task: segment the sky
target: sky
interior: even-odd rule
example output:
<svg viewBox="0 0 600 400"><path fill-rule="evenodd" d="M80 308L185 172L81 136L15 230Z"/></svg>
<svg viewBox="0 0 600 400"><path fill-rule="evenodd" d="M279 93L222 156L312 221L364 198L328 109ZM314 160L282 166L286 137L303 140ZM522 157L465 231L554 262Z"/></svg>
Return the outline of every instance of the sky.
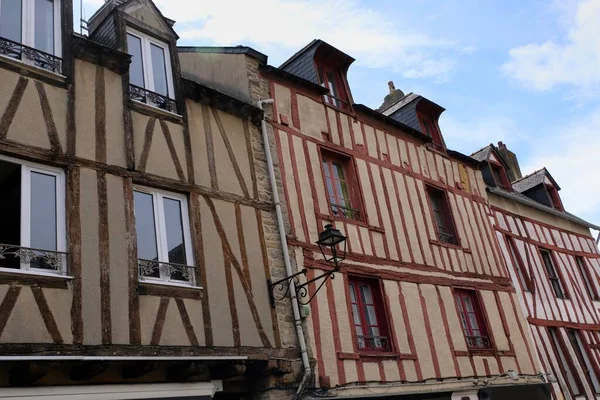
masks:
<svg viewBox="0 0 600 400"><path fill-rule="evenodd" d="M600 149L600 0L505 0L497 2L474 0L154 0L164 15L175 20L180 45L247 45L269 56L269 64L277 66L313 39L322 39L357 59L347 74L354 101L375 108L381 104L388 91L387 82L391 80L401 91L418 93L446 108L440 119L440 128L449 148L470 154L491 143L502 141L518 156L523 175L546 166L561 187L561 197L567 210L596 224L600 224L600 180L598 156ZM84 18L91 16L104 0L83 0ZM80 18L76 9L75 22Z"/></svg>

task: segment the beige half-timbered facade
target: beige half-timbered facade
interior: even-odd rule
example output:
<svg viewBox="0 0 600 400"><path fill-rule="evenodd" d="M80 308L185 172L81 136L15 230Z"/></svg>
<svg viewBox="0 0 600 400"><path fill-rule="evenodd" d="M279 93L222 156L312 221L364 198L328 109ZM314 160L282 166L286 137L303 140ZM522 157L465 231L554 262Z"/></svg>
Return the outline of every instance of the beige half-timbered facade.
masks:
<svg viewBox="0 0 600 400"><path fill-rule="evenodd" d="M487 184L496 237L508 267L524 313L529 323L536 350L544 370L552 373L558 380L552 385L556 398L575 399L595 399L600 397L600 300L599 293L600 254L590 230L600 228L565 211L558 193L560 187L545 168L523 177L516 157L501 141L498 146L490 145L472 155L482 162L482 173Z"/></svg>
<svg viewBox="0 0 600 400"><path fill-rule="evenodd" d="M326 224L332 224L347 237L347 252L341 268L317 293L321 281L310 283L307 296L298 300L305 301L310 297L308 321L312 354L316 360L315 385L320 394L344 397L399 396L394 398L468 399L487 398L551 398L519 301L494 236L494 214L488 205L485 185L476 160L446 148L436 121L444 108L415 94L405 95L393 88L378 112L353 101L345 74L354 59L321 40L314 40L279 67L263 67L274 103L270 124L275 136L289 224L288 238L297 270L307 269L307 281L333 269L315 243Z"/></svg>
<svg viewBox="0 0 600 400"><path fill-rule="evenodd" d="M0 39L0 248L0 399L51 393L56 398L144 398L194 395L238 398L251 392L268 394L260 388L277 388L294 383L300 372L297 365L300 355L291 320L277 311L289 309L289 302L272 310L266 280L283 265L260 128L263 112L256 107L257 90L267 89L256 72L267 57L248 48L236 48L236 68L226 69L225 90L207 86L196 73L190 49L178 49L173 24L149 0L109 1L90 19L89 38L72 33L72 1L54 0L52 9L43 10L36 1L37 12L46 12L57 21L49 43L19 40L20 34ZM3 2L0 13L19 12L8 3ZM23 30L33 24L23 15Z"/></svg>

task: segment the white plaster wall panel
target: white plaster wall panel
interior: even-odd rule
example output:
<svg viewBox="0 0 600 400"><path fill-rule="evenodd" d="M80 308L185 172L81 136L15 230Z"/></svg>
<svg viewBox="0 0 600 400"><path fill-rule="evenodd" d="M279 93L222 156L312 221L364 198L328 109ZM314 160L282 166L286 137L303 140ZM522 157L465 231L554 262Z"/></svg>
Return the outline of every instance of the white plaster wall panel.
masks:
<svg viewBox="0 0 600 400"><path fill-rule="evenodd" d="M414 144L410 142L405 142L408 150L409 164L412 171L422 174L422 172L420 168L420 164L418 159L417 150Z"/></svg>
<svg viewBox="0 0 600 400"><path fill-rule="evenodd" d="M395 178L399 196L400 208L402 211L404 218L405 225L407 230L408 240L412 254L413 254L414 262L422 264L423 262L423 256L420 249L415 227L416 225L415 217L412 212L408 198L408 191L405 182L405 178L402 174L395 172L394 175Z"/></svg>
<svg viewBox="0 0 600 400"><path fill-rule="evenodd" d="M352 360L344 360L343 362L345 374L346 382L357 382L359 381L357 368L356 361Z"/></svg>
<svg viewBox="0 0 600 400"><path fill-rule="evenodd" d="M401 162L401 166L410 170L412 167L411 168L411 163L409 157L409 151L407 146L407 142L401 139L398 139L398 148Z"/></svg>
<svg viewBox="0 0 600 400"><path fill-rule="evenodd" d="M395 136L390 134L386 134L385 136L387 143L388 150L389 152L390 162L396 166L402 167L402 163L398 146L398 140Z"/></svg>
<svg viewBox="0 0 600 400"><path fill-rule="evenodd" d="M379 202L378 207L381 214L383 225L382 226L385 230L384 240L386 240L390 258L395 260L399 260L399 257L395 242L395 231L393 228L388 210L387 203L382 181L380 169L376 164L370 164L373 181L377 194L377 198ZM387 188L389 195L389 188Z"/></svg>
<svg viewBox="0 0 600 400"><path fill-rule="evenodd" d="M365 254L360 244L360 241L358 229L360 229L356 225L348 223L344 225L347 232L347 237L348 251L360 254Z"/></svg>
<svg viewBox="0 0 600 400"><path fill-rule="evenodd" d="M295 168L291 161L288 134L283 131L278 131L281 148L281 151L283 160L280 160L280 164L284 165L285 173L285 177L284 177L288 195L285 199L287 205L288 213L292 214L294 233L300 240L306 240L303 229L298 196L299 195L296 191L295 179L293 173L293 168Z"/></svg>
<svg viewBox="0 0 600 400"><path fill-rule="evenodd" d="M336 116L337 112L331 108L330 107L326 107L325 106L329 122L330 134L330 135L331 140L334 144L341 145L340 137L340 133L338 127Z"/></svg>
<svg viewBox="0 0 600 400"><path fill-rule="evenodd" d="M379 363L377 362L365 362L364 361L363 366L365 377L365 379L368 383L369 381L374 382L380 381L382 380L381 375L379 369Z"/></svg>
<svg viewBox="0 0 600 400"><path fill-rule="evenodd" d="M389 150L387 146L386 135L383 131L376 129L375 130L376 138L379 151L379 158L383 160L383 154L387 154L388 156L388 161L389 159Z"/></svg>
<svg viewBox="0 0 600 400"><path fill-rule="evenodd" d="M373 250L371 245L370 236L370 232L369 228L363 227L358 227L359 232L364 251L364 254L369 255L373 255Z"/></svg>
<svg viewBox="0 0 600 400"><path fill-rule="evenodd" d="M435 345L435 349L440 371L442 378L447 377L455 377L456 373L453 361L453 358L447 338L440 307L438 294L435 286L431 285L420 285L421 295L425 300L433 341Z"/></svg>
<svg viewBox="0 0 600 400"><path fill-rule="evenodd" d="M302 145L302 139L292 135L296 160L296 167L301 172L297 175L299 176L301 195L303 199L305 218L308 230L309 238L306 238L310 241L316 240L320 231L320 229L317 225L315 216L315 212L313 200L314 196L312 192L309 176L306 172L308 168Z"/></svg>
<svg viewBox="0 0 600 400"><path fill-rule="evenodd" d="M420 169L422 174L426 177L431 178L433 173L430 169L427 163L427 158L425 152L426 152L423 146L417 146L416 148L418 159L418 165L420 165Z"/></svg>
<svg viewBox="0 0 600 400"><path fill-rule="evenodd" d="M419 148L422 150L425 156L425 159L430 178L436 181L440 180L439 179L439 176L436 163L434 157L433 153L424 149L421 145Z"/></svg>
<svg viewBox="0 0 600 400"><path fill-rule="evenodd" d="M398 352L405 354L410 354L411 352L410 345L408 339L408 329L404 322L404 317L400 303L398 281L383 280L386 297L389 299L390 315L391 322L390 327L395 334L398 344Z"/></svg>
<svg viewBox="0 0 600 400"><path fill-rule="evenodd" d="M410 262L410 255L408 245L408 239L404 233L403 218L400 209L398 195L395 188L393 177L394 172L388 169L383 169L384 181L389 193L390 201L390 206L392 214L391 218L394 222L396 236L397 240L393 239L397 242L400 252L399 257L402 262Z"/></svg>
<svg viewBox="0 0 600 400"><path fill-rule="evenodd" d="M332 385L338 384L337 355L335 349L334 340L332 332L339 332L338 327L333 328L333 323L329 309L329 295L327 291L324 291L312 301L318 301L318 308L320 331L321 351L323 364L324 366L324 375L329 376ZM318 276L325 272L324 271L314 269L314 276Z"/></svg>
<svg viewBox="0 0 600 400"><path fill-rule="evenodd" d="M366 124L362 124L362 127L366 143L365 144L367 148L367 154L371 157L378 158L377 143L374 128L371 126Z"/></svg>
<svg viewBox="0 0 600 400"><path fill-rule="evenodd" d="M425 224L425 220L421 217L430 210L424 210L418 196L418 193L416 187L415 179L411 177L406 177L408 194L410 197L415 214L415 218L418 228L419 240L421 241L425 262L428 265L433 265L433 256L431 252L431 247L429 244L429 240Z"/></svg>
<svg viewBox="0 0 600 400"><path fill-rule="evenodd" d="M292 121L291 100L291 93L290 89L286 87L276 83L273 84L274 90L274 99L276 99L276 105L277 113L282 115L288 118L288 121L291 126ZM280 116L278 115L274 118L281 123Z"/></svg>
<svg viewBox="0 0 600 400"><path fill-rule="evenodd" d="M341 121L341 129L342 127L341 135L345 147L349 149L353 149L352 136L351 138L349 120L351 117L345 114L339 112L339 116Z"/></svg>
<svg viewBox="0 0 600 400"><path fill-rule="evenodd" d="M386 381L389 382L395 382L400 380L400 376L399 372L398 363L397 361L387 360L383 360L382 363L385 375Z"/></svg>
<svg viewBox="0 0 600 400"><path fill-rule="evenodd" d="M302 133L322 141L322 132L328 132L326 121L324 108L322 104L313 100L310 98L300 94L297 95L300 122L302 127Z"/></svg>
<svg viewBox="0 0 600 400"><path fill-rule="evenodd" d="M409 319L414 338L423 338L427 337L427 332L424 321L424 317L421 305L421 294L418 285L402 281L401 286L406 301ZM432 351L427 340L416 340L415 345L422 373L424 379L432 378L436 377L433 365Z"/></svg>
<svg viewBox="0 0 600 400"><path fill-rule="evenodd" d="M367 213L367 220L370 225L379 227L381 226L378 217L376 204L374 196L374 189L371 184L367 168L368 168L367 164L364 160L360 159L356 159L356 163L358 171L357 172L360 183L363 190L364 201Z"/></svg>
<svg viewBox="0 0 600 400"><path fill-rule="evenodd" d="M350 353L354 353L354 344L352 334L353 325L351 322L351 316L347 307L346 283L344 279L334 279L330 281L333 291L333 302L337 319L338 326L337 327L337 333L340 340L341 350L343 352ZM330 295L328 289L328 298Z"/></svg>

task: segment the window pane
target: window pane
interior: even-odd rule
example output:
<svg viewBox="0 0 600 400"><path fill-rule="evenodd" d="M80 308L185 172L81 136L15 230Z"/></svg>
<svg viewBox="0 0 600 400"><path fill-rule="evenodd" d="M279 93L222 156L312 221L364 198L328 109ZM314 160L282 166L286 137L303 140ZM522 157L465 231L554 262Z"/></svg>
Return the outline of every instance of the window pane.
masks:
<svg viewBox="0 0 600 400"><path fill-rule="evenodd" d="M138 249L138 257L141 259L158 261L158 255L155 225L155 218L153 204L153 197L149 194L135 191L134 194L134 207L136 222L136 226ZM158 276L158 270L155 271L157 278Z"/></svg>
<svg viewBox="0 0 600 400"><path fill-rule="evenodd" d="M140 87L145 88L144 74L142 54L142 46L141 39L128 33L127 38L128 51L132 58L130 66L130 83L136 86Z"/></svg>
<svg viewBox="0 0 600 400"><path fill-rule="evenodd" d="M31 217L30 228L31 247L46 250L57 250L57 221L56 176L33 172L31 174L31 196L30 213Z"/></svg>
<svg viewBox="0 0 600 400"><path fill-rule="evenodd" d="M0 160L0 209L4 210L0 214L0 243L18 246L20 242L21 191L21 166L16 164L6 162ZM6 257L0 261L0 268L20 268L20 263L18 258L12 257Z"/></svg>
<svg viewBox="0 0 600 400"><path fill-rule="evenodd" d="M364 304L373 304L372 293L371 295L371 290L370 286L366 285L361 285L362 300Z"/></svg>
<svg viewBox="0 0 600 400"><path fill-rule="evenodd" d="M354 324L360 326L361 324L360 316L359 312L358 307L356 304L352 304L352 312L353 316Z"/></svg>
<svg viewBox="0 0 600 400"><path fill-rule="evenodd" d="M579 386L576 381L573 372L572 366L565 356L562 348L557 336L557 332L553 329L548 329L555 348L558 353L559 357L564 369L567 379L569 385L573 394L578 395L581 393Z"/></svg>
<svg viewBox="0 0 600 400"><path fill-rule="evenodd" d="M17 42L21 43L22 39L22 0L0 0L0 37L2 37Z"/></svg>
<svg viewBox="0 0 600 400"><path fill-rule="evenodd" d="M54 55L54 2L51 0L35 0L35 48Z"/></svg>
<svg viewBox="0 0 600 400"><path fill-rule="evenodd" d="M166 66L165 53L164 49L151 43L151 48L152 70L154 82L154 89L153 91L162 95L169 96L167 82Z"/></svg>
<svg viewBox="0 0 600 400"><path fill-rule="evenodd" d="M375 307L371 305L365 306L366 310L366 315L368 320L367 323L369 325L376 325L378 324L376 314Z"/></svg>
<svg viewBox="0 0 600 400"><path fill-rule="evenodd" d="M168 252L168 260L170 263L183 264L187 264L184 239L183 236L183 226L181 210L181 202L176 200L165 198L164 201L164 209L166 229Z"/></svg>

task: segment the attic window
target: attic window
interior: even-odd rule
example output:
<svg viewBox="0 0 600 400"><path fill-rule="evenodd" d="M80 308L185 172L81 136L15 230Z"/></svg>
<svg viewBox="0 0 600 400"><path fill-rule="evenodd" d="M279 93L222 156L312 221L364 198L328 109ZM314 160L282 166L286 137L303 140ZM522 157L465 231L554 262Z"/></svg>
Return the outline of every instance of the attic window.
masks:
<svg viewBox="0 0 600 400"><path fill-rule="evenodd" d="M445 151L441 135L437 122L433 118L428 115L419 113L419 120L421 127L423 133L432 138L431 144L434 149L440 151Z"/></svg>
<svg viewBox="0 0 600 400"><path fill-rule="evenodd" d="M506 172L505 168L500 164L490 161L489 164L492 175L496 186L504 189L510 191L511 189L511 185Z"/></svg>
<svg viewBox="0 0 600 400"><path fill-rule="evenodd" d="M165 43L157 40L149 36L133 30L128 29L127 34L127 48L132 57L130 68L130 97L134 100L140 101L173 113L177 112L176 102L173 100L174 94L171 61L169 46Z"/></svg>
<svg viewBox="0 0 600 400"><path fill-rule="evenodd" d="M550 185L547 184L546 187L552 207L557 210L560 211L564 211L563 205L557 190L554 186Z"/></svg>
<svg viewBox="0 0 600 400"><path fill-rule="evenodd" d="M347 97L343 88L343 82L340 71L320 64L317 68L318 70L319 80L322 86L329 89L329 93L323 96L325 103L337 108L343 109L347 109L348 105Z"/></svg>

